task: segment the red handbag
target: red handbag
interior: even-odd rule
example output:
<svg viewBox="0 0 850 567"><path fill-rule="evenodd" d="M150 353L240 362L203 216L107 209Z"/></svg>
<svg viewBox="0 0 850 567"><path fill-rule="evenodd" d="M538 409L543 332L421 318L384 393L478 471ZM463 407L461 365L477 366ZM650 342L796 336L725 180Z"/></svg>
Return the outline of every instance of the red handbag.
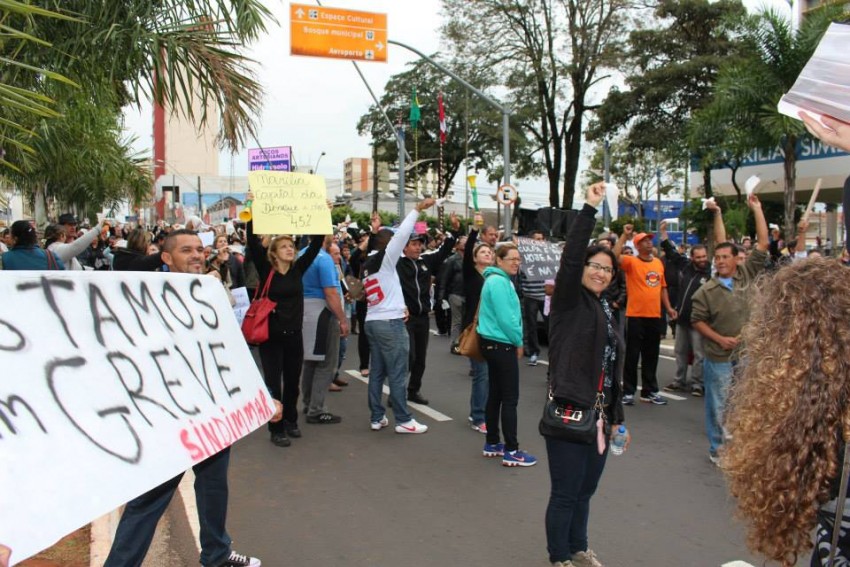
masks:
<svg viewBox="0 0 850 567"><path fill-rule="evenodd" d="M242 323L241 329L247 343L251 345L259 345L268 341L269 337L269 318L276 307L276 303L268 298L268 293L271 281L274 274L274 269L271 269L262 291L258 287L255 293L255 295Z"/></svg>

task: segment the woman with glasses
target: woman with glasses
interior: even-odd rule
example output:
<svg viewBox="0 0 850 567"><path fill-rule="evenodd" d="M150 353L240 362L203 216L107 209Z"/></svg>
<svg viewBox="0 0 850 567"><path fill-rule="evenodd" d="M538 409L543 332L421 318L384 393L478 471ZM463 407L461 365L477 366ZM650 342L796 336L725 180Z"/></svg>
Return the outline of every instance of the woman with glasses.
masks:
<svg viewBox="0 0 850 567"><path fill-rule="evenodd" d="M624 342L609 304L602 296L616 274L617 262L610 249L596 245L586 248L595 224L596 209L605 197L605 183L597 183L588 188L584 206L570 227L556 280L550 308L549 386L551 395L560 403L582 408L594 408L601 387L605 421L605 433L610 436L611 424L623 424L622 395L618 360L623 356ZM607 443L601 451L597 444L587 445L545 435L551 485L550 497L546 515L547 546L552 567L602 567L595 553L588 548L587 533L590 499L595 491L605 465L608 450Z"/></svg>
<svg viewBox="0 0 850 567"><path fill-rule="evenodd" d="M486 430L486 440L483 451L485 457L502 457L502 465L512 467L518 466L527 467L536 464L537 459L519 449L517 434L517 407L519 392L519 370L518 361L523 355L523 332L520 302L511 279L518 273L520 264L520 254L515 244L503 243L495 251L496 265L484 269L484 285L481 292L477 327L482 353L488 366L489 390L485 412ZM500 434L500 418L501 424L502 444Z"/></svg>

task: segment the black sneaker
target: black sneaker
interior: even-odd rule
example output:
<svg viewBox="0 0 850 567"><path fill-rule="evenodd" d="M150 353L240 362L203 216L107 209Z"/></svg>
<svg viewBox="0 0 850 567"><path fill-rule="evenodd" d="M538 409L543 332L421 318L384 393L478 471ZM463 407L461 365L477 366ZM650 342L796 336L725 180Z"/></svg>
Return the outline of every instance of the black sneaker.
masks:
<svg viewBox="0 0 850 567"><path fill-rule="evenodd" d="M694 387L691 392L691 395L695 397L703 397L704 393L704 392L703 388L698 387Z"/></svg>
<svg viewBox="0 0 850 567"><path fill-rule="evenodd" d="M291 426L285 426L286 435L292 438L302 438L302 433L296 424Z"/></svg>
<svg viewBox="0 0 850 567"><path fill-rule="evenodd" d="M291 445L291 441L288 436L284 433L273 433L271 436L271 442L275 445L279 447L288 447Z"/></svg>
<svg viewBox="0 0 850 567"><path fill-rule="evenodd" d="M258 558L251 557L240 554L232 550L231 553L227 560L219 565L218 567L261 567L262 563Z"/></svg>
<svg viewBox="0 0 850 567"><path fill-rule="evenodd" d="M306 422L312 424L339 424L343 419L339 416L334 415L328 412L324 412L313 416L306 416Z"/></svg>
<svg viewBox="0 0 850 567"><path fill-rule="evenodd" d="M416 403L422 405L428 405L430 401L425 398L418 392L412 393L409 392L407 397L408 401Z"/></svg>

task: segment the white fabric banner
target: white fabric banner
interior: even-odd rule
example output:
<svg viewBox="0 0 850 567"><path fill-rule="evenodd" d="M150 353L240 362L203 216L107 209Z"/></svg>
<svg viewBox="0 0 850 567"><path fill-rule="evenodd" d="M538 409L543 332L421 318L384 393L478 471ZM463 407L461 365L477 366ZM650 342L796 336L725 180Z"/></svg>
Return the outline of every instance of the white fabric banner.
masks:
<svg viewBox="0 0 850 567"><path fill-rule="evenodd" d="M271 418L274 408L234 316L226 294L218 279L201 275L128 272L0 272L0 383L0 542L12 548L16 563L55 543L61 537L187 469L260 427Z"/></svg>

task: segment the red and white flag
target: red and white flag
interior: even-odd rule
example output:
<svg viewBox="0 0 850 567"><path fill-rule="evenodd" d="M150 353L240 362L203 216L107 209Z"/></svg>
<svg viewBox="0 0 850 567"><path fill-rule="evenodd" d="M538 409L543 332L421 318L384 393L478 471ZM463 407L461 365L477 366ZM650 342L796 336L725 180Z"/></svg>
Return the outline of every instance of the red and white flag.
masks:
<svg viewBox="0 0 850 567"><path fill-rule="evenodd" d="M441 144L446 142L447 129L446 122L445 113L443 103L442 93L438 93L438 110L439 114L440 136L440 142Z"/></svg>

